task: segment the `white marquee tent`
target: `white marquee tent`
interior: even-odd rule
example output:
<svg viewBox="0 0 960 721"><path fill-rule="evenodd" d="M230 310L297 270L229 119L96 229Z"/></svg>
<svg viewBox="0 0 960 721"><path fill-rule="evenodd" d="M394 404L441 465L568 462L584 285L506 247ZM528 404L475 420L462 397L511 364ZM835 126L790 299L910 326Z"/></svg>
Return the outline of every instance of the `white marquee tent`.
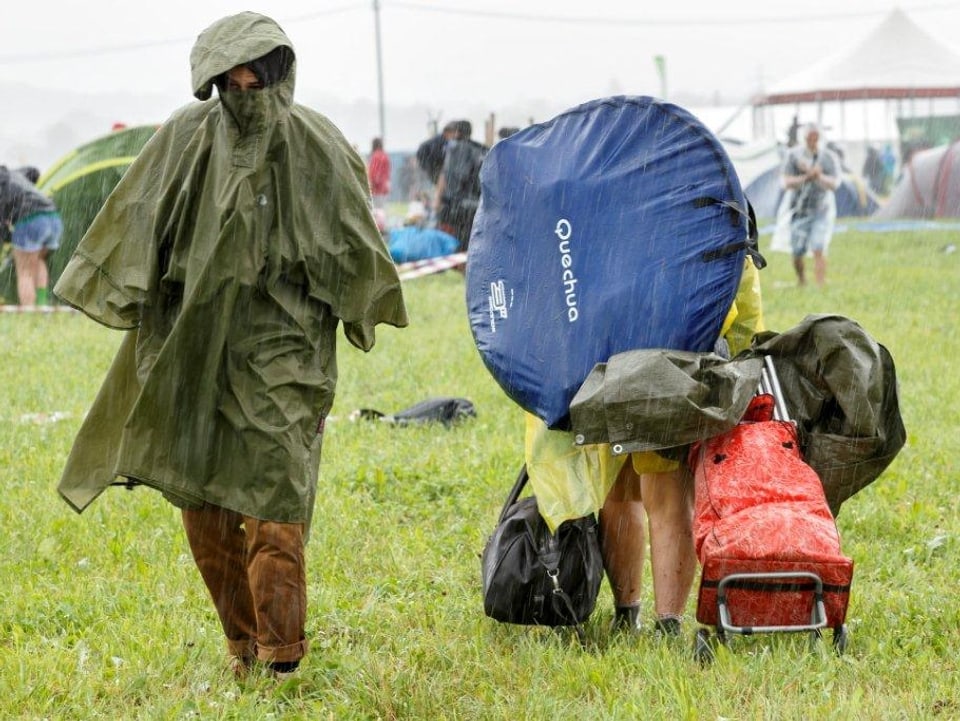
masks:
<svg viewBox="0 0 960 721"><path fill-rule="evenodd" d="M856 102L861 110L863 139L891 139L895 137L896 117L960 112L960 53L940 43L917 25L901 9L894 9L877 27L858 43L818 62L798 73L773 84L753 99L754 135L761 138L774 123L773 111L778 108L793 114L808 114L800 119L831 123L840 136L851 137L861 133L860 128L849 129L848 106ZM867 116L866 101L884 101L884 112L878 121L876 112ZM815 110L805 106L814 103Z"/></svg>

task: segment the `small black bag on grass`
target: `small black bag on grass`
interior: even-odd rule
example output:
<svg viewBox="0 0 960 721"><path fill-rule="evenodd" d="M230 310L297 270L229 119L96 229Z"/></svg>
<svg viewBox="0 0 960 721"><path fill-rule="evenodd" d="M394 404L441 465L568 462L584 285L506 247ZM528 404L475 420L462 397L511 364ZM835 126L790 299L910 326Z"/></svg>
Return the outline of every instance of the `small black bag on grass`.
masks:
<svg viewBox="0 0 960 721"><path fill-rule="evenodd" d="M539 512L535 496L518 499L529 477L524 464L500 515L497 527L488 540L482 554L482 578L484 609L487 616L505 623L551 626L578 626L585 621L594 609L603 575L596 520L593 515L564 522L552 535Z"/></svg>
<svg viewBox="0 0 960 721"><path fill-rule="evenodd" d="M427 422L438 422L448 426L466 418L476 416L476 411L472 402L465 398L455 397L436 397L425 400L392 415L393 421L399 425L413 424Z"/></svg>
<svg viewBox="0 0 960 721"><path fill-rule="evenodd" d="M436 422L449 428L464 419L477 416L474 404L466 398L454 397L433 397L417 403L407 408L392 414L387 414L374 409L359 409L352 412L350 416L351 420L376 420L401 426L417 425Z"/></svg>

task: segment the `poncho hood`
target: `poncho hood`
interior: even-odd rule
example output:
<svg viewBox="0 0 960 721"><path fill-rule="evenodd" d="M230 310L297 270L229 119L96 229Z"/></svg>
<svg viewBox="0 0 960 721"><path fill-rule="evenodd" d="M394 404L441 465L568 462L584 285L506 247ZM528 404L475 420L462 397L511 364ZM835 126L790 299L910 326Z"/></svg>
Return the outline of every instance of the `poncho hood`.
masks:
<svg viewBox="0 0 960 721"><path fill-rule="evenodd" d="M293 58L293 47L289 39L277 23L270 18L253 12L244 12L219 20L203 31L198 37L190 56L193 95L200 100L210 99L216 78L233 68L266 55L278 47L287 47ZM289 96L293 97L294 73L292 66L281 84L288 86Z"/></svg>

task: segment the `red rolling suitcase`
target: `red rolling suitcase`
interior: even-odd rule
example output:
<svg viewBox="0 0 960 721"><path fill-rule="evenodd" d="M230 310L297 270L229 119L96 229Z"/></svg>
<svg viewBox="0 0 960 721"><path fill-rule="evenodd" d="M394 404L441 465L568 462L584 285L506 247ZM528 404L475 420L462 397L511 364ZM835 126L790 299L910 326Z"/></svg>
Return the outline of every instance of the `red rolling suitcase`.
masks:
<svg viewBox="0 0 960 721"><path fill-rule="evenodd" d="M692 446L689 459L695 479L694 539L702 571L697 603L697 622L716 628L718 638L724 642L728 633L741 634L808 631L818 637L822 628L833 628L835 648L842 652L847 642L845 620L854 562L842 554L838 532L817 473L802 460L795 423L773 418L786 416L775 395L765 392L754 398L743 420L733 430ZM709 629L697 631L695 653L700 660L712 659ZM768 361L761 390L775 390L769 379L774 369Z"/></svg>

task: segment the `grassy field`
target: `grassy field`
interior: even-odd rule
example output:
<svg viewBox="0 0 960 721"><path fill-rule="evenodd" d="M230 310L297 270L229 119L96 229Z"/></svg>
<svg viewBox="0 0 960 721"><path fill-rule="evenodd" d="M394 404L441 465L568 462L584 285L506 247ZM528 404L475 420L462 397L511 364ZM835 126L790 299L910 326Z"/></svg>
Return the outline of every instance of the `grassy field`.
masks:
<svg viewBox="0 0 960 721"><path fill-rule="evenodd" d="M4 400L0 437L0 719L813 719L960 719L960 604L957 591L960 520L958 496L960 253L944 253L958 231L930 230L919 233L842 233L833 240L827 289L796 288L786 255L771 254L763 277L767 327L783 331L810 313L837 312L855 319L890 350L897 364L908 443L884 476L845 504L838 520L845 552L857 563L848 620L852 635L846 655L837 657L826 642L811 652L806 638L779 634L736 639L706 668L692 660L694 599L681 642L609 636L612 606L606 585L587 630L591 643L583 649L566 633L496 624L481 613L479 554L522 458L522 416L484 369L472 341L464 311L463 277L453 271L407 283L410 329L381 329L376 349L365 355L342 343L339 393L326 436L318 502L309 547L309 653L297 678L281 685L261 681L239 686L227 672L218 623L187 549L176 511L151 490L111 489L80 517L57 497L55 487L73 437L116 349L120 336L76 314L0 316L0 377ZM452 430L404 428L347 420L353 408L395 411L436 394L464 396L475 402L479 417ZM647 582L644 611L652 605Z"/></svg>

